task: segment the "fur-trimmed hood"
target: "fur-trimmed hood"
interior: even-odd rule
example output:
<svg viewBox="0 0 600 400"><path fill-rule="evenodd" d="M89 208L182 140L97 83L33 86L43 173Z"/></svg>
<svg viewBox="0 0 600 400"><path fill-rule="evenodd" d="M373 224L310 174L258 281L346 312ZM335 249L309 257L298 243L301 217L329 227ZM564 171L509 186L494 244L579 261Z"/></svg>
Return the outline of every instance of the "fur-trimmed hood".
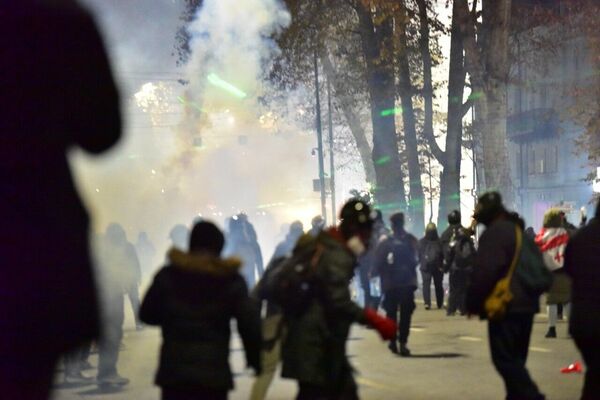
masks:
<svg viewBox="0 0 600 400"><path fill-rule="evenodd" d="M209 274L215 276L229 276L238 273L242 265L241 261L236 258L221 258L205 253L198 253L194 254L184 252L178 249L174 248L168 252L168 259L174 267L185 271L203 273Z"/></svg>

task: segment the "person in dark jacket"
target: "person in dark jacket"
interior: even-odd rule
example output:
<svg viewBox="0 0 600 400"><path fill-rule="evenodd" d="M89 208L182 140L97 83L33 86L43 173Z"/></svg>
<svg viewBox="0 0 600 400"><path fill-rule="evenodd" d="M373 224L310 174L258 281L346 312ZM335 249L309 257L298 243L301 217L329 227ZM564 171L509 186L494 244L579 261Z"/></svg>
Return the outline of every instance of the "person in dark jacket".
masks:
<svg viewBox="0 0 600 400"><path fill-rule="evenodd" d="M419 242L419 261L423 284L423 294L426 311L431 308L431 288L432 278L434 284L436 299L436 304L438 309L442 309L444 302L444 298L443 277L444 273L443 260L443 251L441 242L438 234L436 225L433 223L429 223L426 228L425 236Z"/></svg>
<svg viewBox="0 0 600 400"><path fill-rule="evenodd" d="M158 272L141 305L140 316L144 323L161 326L163 339L160 355L160 362L155 382L162 390L162 400L185 399L226 399L228 391L233 388L233 378L229 364L230 322L234 318L244 346L248 366L260 373L260 350L261 342L260 317L257 309L250 300L245 282L239 271L242 263L236 259L224 259L219 257L224 244L224 237L218 228L210 222L199 222L193 228L190 236L189 253L173 248L168 254L169 264Z"/></svg>
<svg viewBox="0 0 600 400"><path fill-rule="evenodd" d="M508 400L544 399L526 369L526 364L534 314L539 312L539 295L534 295L527 292L518 278L518 274L514 274L510 286L513 298L504 317L500 320L488 321L488 330L492 361L504 381ZM502 203L501 195L496 192L488 192L479 197L474 216L477 222L484 224L486 228L479 241L474 270L467 294L467 307L469 314L479 315L484 318L483 307L485 300L490 294L498 281L507 274L516 250L516 229L521 229L518 225L518 221L512 220ZM523 234L523 240L530 240Z"/></svg>
<svg viewBox="0 0 600 400"><path fill-rule="evenodd" d="M298 400L328 399L358 399L357 388L346 353L346 343L352 323L356 322L374 327L384 339L388 340L394 335L395 325L392 321L380 316L373 310L361 308L351 300L349 284L353 276L356 263L356 257L366 250L371 233L372 219L369 206L360 200L351 200L341 209L340 226L322 232L315 238L317 251L315 255L315 280L318 284L319 293L302 314L284 315L288 332L282 345L282 356L283 362L282 377L297 380L299 385Z"/></svg>
<svg viewBox="0 0 600 400"><path fill-rule="evenodd" d="M311 228L308 232L310 235L316 238L323 230L325 227L325 222L324 218L320 215L316 215L318 216L313 217L311 221Z"/></svg>
<svg viewBox="0 0 600 400"><path fill-rule="evenodd" d="M579 230L570 240L565 252L565 271L572 279L572 295L571 314L569 320L569 330L576 344L584 359L586 366L585 382L582 395L583 400L596 399L600 392L600 203L596 210L595 217L584 227Z"/></svg>
<svg viewBox="0 0 600 400"><path fill-rule="evenodd" d="M245 278L247 285L250 290L255 286L257 279L261 278L264 272L263 258L261 250L257 240L257 234L252 224L250 223L246 214L241 213L232 217L229 224L229 233L227 239L227 244L224 252L225 256L234 256L240 258L242 262L241 274Z"/></svg>
<svg viewBox="0 0 600 400"><path fill-rule="evenodd" d="M101 37L91 16L74 1L6 0L0 2L0 184L0 250L3 266L0 270L0 391L2 398L27 400L48 398L55 365L60 356L97 337L99 333L97 303L88 243L89 218L75 187L67 159L67 151L77 146L95 155L112 147L121 136L121 121L118 94Z"/></svg>
<svg viewBox="0 0 600 400"><path fill-rule="evenodd" d="M290 224L289 230L284 240L277 245L269 263L276 259L284 257L288 257L291 255L298 240L304 233L304 229L303 225L301 221L295 221Z"/></svg>
<svg viewBox="0 0 600 400"><path fill-rule="evenodd" d="M384 298L383 307L388 318L397 323L398 319L398 311L400 311L400 318L397 327L398 334L391 339L388 347L394 353L398 353L402 356L410 356L410 351L407 346L412 314L415 308L414 292L417 288L417 281L416 268L418 261L418 243L416 238L404 230L404 213L395 213L390 218L393 235L382 241L377 247L373 265L372 276L379 276L381 280L381 285ZM398 351L398 341L401 345Z"/></svg>
<svg viewBox="0 0 600 400"><path fill-rule="evenodd" d="M447 312L447 316L454 316L458 310L461 315L466 315L465 301L466 290L470 273L472 269L471 261L466 259L469 255L462 250L472 249L470 254L474 257L474 247L469 230L465 229L461 224L461 214L458 210L454 210L448 216L449 227L442 233L441 240L444 258L444 270L449 273L449 294Z"/></svg>

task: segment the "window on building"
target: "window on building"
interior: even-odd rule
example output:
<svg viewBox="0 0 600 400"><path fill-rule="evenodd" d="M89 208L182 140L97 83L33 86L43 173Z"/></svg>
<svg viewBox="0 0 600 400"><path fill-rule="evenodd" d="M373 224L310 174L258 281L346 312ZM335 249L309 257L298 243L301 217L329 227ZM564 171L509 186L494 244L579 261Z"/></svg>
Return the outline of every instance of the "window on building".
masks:
<svg viewBox="0 0 600 400"><path fill-rule="evenodd" d="M550 145L547 152L547 163L546 161L547 168L547 172L550 173L556 173L558 170L558 146L556 145Z"/></svg>
<svg viewBox="0 0 600 400"><path fill-rule="evenodd" d="M535 175L535 149L531 148L530 149L528 153L528 174L531 175Z"/></svg>

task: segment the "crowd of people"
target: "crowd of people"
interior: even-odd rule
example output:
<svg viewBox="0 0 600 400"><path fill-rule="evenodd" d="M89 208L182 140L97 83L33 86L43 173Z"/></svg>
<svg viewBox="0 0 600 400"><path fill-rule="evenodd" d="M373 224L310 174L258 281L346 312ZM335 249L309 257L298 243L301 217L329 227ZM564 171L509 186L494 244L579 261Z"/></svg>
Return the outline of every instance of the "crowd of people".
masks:
<svg viewBox="0 0 600 400"><path fill-rule="evenodd" d="M93 244L97 254L100 291L96 293L88 241L89 218L76 191L65 154L74 144L94 154L109 150L121 136L119 97L102 41L92 18L73 2L7 1L0 5L0 62L2 66L0 108L2 194L0 248L6 267L0 268L0 396L9 399L37 400L49 398L58 359L64 359L66 381L83 380L93 342L99 353L97 384L121 387L129 382L117 369L123 329L125 297L129 298L139 330L146 324L161 327L163 340L156 380L164 399L226 398L235 381L228 362L232 319L243 343L247 365L258 376L251 393L252 399L264 399L278 363L282 363L282 377L298 381L298 399L358 399L358 390L345 347L353 323L363 324L378 333L392 352L409 358L408 338L418 284L417 267L421 270L425 309L431 309L431 284L433 280L437 308L444 308L443 275L449 273L450 288L446 315L476 315L487 320L492 362L504 381L507 399L541 399L545 398L525 368L534 315L539 311L540 296L547 291L549 322L546 338L555 338L559 307L569 318L569 330L587 365L582 399L595 399L600 391L599 339L600 335L600 206L594 218L576 229L560 210L549 210L540 233L527 229L524 220L504 207L500 194L491 191L480 196L470 228L461 227L461 214L454 210L448 217L449 228L439 235L435 224L429 224L421 241L406 230L403 212L388 215L391 231L386 228L384 216L359 199L349 200L340 211L339 224L326 228L322 217L315 218L307 234L300 222L295 222L265 268L255 229L243 213L229 219L227 237L210 221L195 221L190 232L185 225L175 227L170 234L173 246L140 303L140 281L156 251L145 234L141 233L135 245L129 242L121 225L111 224ZM364 308L353 301L350 285L355 275L364 293ZM477 223L486 227L478 241L474 236Z"/></svg>

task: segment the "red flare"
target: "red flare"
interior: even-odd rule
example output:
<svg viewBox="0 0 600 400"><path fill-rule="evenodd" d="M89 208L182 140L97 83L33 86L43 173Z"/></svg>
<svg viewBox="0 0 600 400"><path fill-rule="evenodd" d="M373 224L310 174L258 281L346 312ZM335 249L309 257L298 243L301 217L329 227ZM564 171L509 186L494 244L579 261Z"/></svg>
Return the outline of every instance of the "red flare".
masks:
<svg viewBox="0 0 600 400"><path fill-rule="evenodd" d="M582 373L583 369L582 364L578 361L576 361L568 366L561 369L561 373L567 374L568 373Z"/></svg>

